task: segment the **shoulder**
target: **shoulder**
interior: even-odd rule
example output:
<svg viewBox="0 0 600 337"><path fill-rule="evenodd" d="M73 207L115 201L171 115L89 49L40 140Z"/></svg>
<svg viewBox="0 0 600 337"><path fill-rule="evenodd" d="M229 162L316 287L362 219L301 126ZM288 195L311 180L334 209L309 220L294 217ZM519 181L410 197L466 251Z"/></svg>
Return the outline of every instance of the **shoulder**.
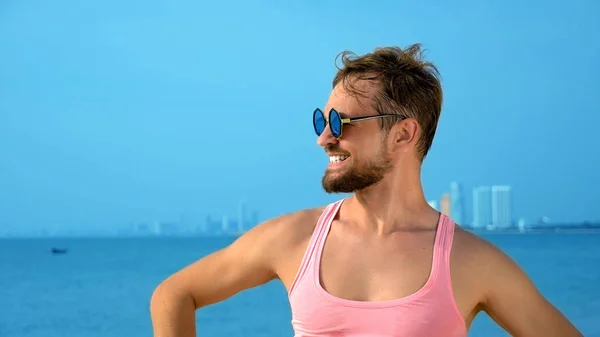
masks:
<svg viewBox="0 0 600 337"><path fill-rule="evenodd" d="M268 220L258 225L249 232L255 232L255 235L259 235L270 241L273 240L289 243L306 236L311 236L318 220L325 208L325 206L319 207L301 210L276 217Z"/></svg>
<svg viewBox="0 0 600 337"><path fill-rule="evenodd" d="M509 256L494 244L483 238L456 225L452 250L453 259L470 268L478 269L478 273L496 270L497 267L512 268L515 264Z"/></svg>
<svg viewBox="0 0 600 337"><path fill-rule="evenodd" d="M491 293L498 289L498 283L521 285L529 280L519 265L506 253L498 247L489 241L473 233L456 226L452 251L451 263L457 268L461 270L461 274L472 279L469 285L477 289L483 301L491 295Z"/></svg>
<svg viewBox="0 0 600 337"><path fill-rule="evenodd" d="M478 254L484 254L487 259L489 254L494 255L499 253L498 248L494 246L491 242L457 225L456 224L452 249L460 257L473 259L479 261L483 257Z"/></svg>
<svg viewBox="0 0 600 337"><path fill-rule="evenodd" d="M268 220L256 226L240 237L238 241L245 249L259 251L261 255L268 255L274 264L281 259L285 259L287 252L295 250L294 248L307 242L311 237L319 218L323 212L326 206L312 208L301 210L276 217Z"/></svg>

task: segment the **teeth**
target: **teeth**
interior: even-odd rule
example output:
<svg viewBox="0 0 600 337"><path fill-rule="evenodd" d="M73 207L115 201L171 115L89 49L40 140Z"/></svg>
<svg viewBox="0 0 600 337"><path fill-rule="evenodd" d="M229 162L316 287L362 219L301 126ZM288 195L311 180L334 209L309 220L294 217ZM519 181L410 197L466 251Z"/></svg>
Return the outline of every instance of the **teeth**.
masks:
<svg viewBox="0 0 600 337"><path fill-rule="evenodd" d="M329 159L330 163L337 163L342 161L348 158L348 156L330 156Z"/></svg>

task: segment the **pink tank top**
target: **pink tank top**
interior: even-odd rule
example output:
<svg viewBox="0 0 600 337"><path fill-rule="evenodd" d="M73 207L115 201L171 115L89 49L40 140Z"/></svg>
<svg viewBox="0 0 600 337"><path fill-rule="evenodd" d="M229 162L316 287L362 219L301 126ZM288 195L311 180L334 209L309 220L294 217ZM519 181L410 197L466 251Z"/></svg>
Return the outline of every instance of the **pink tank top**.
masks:
<svg viewBox="0 0 600 337"><path fill-rule="evenodd" d="M436 231L431 272L427 282L420 290L408 296L390 301L372 302L348 300L336 297L328 293L320 284L319 272L322 251L333 220L344 200L329 204L319 219L296 276L289 291L289 298L292 314L292 324L296 337L331 337L336 336L359 337L467 337L465 322L456 305L453 296L450 275L449 260L455 226L452 220L442 214Z"/></svg>

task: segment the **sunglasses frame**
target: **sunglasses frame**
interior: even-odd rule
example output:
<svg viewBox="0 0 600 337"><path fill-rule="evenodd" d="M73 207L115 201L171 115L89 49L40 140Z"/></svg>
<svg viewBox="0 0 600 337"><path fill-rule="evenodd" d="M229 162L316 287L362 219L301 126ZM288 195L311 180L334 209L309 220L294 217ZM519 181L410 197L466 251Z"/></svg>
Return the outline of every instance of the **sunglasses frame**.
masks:
<svg viewBox="0 0 600 337"><path fill-rule="evenodd" d="M387 117L395 117L400 118L403 120L408 117L402 115L396 114L382 114L366 116L349 118L342 118L339 112L333 108L331 108L328 115L328 119L325 119L325 114L320 108L316 108L313 113L313 125L315 133L319 136L323 133L328 125L332 136L338 139L342 136L344 124L347 124L359 121ZM329 122L333 114L337 114L340 121L340 125L339 127L340 131L338 136L334 135L333 128ZM321 133L318 132L315 118L317 113L320 113L323 117L325 124Z"/></svg>

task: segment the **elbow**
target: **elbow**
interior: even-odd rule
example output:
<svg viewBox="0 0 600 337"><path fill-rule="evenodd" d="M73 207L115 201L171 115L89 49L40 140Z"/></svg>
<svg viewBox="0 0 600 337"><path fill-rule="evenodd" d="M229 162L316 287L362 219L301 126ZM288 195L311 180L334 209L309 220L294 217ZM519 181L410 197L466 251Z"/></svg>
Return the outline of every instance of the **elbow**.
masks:
<svg viewBox="0 0 600 337"><path fill-rule="evenodd" d="M150 313L154 336L184 336L189 337L196 336L195 327L195 310L194 301L190 295L185 293L181 288L168 283L162 283L153 291L150 302Z"/></svg>
<svg viewBox="0 0 600 337"><path fill-rule="evenodd" d="M156 287L152 293L150 300L150 308L151 312L154 312L165 303L168 299L170 295L170 294L163 282Z"/></svg>
<svg viewBox="0 0 600 337"><path fill-rule="evenodd" d="M184 292L171 284L166 280L159 284L154 290L151 296L150 303L150 308L151 314L158 314L167 311L171 311L190 310L195 311L196 307L195 302L192 296Z"/></svg>
<svg viewBox="0 0 600 337"><path fill-rule="evenodd" d="M153 292L150 299L150 309L152 316L156 315L160 312L164 310L167 306L172 305L174 301L173 298L173 294L169 287L163 282L156 287Z"/></svg>

